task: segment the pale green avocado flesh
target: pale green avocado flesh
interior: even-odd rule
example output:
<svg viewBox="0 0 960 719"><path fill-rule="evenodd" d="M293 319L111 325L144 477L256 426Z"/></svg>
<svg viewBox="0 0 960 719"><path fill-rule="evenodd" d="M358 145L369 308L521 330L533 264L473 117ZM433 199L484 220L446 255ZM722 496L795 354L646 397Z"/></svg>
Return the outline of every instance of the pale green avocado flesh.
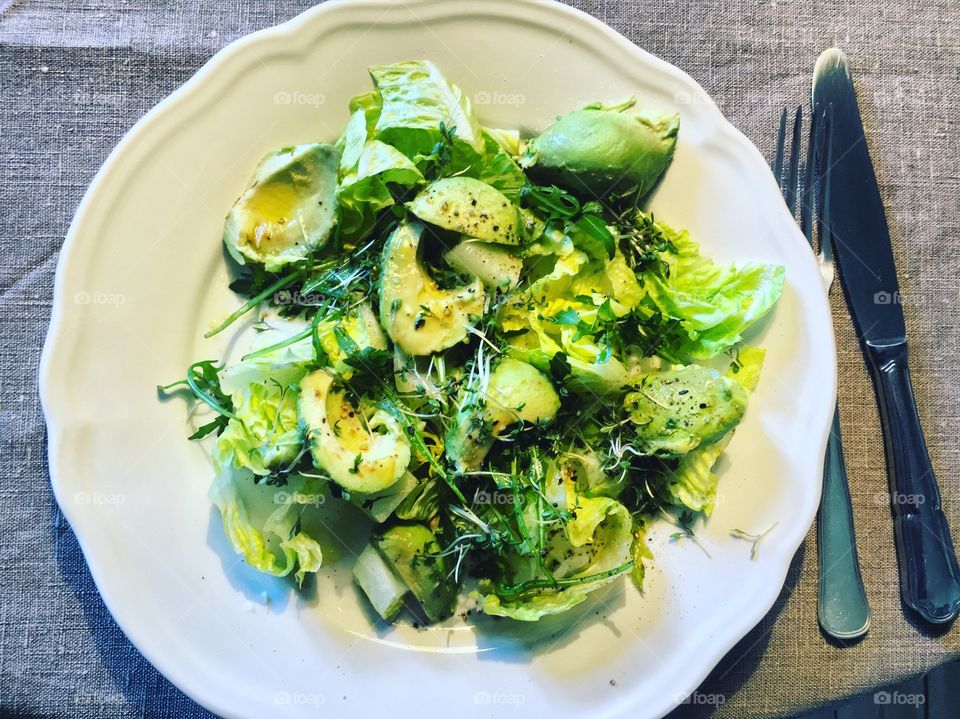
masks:
<svg viewBox="0 0 960 719"><path fill-rule="evenodd" d="M634 391L628 393L624 400L624 406L635 426L638 448L643 454L663 456L681 455L717 441L739 423L746 409L747 393L740 384L712 369L696 365L691 365L678 369L651 373L644 376Z"/></svg>
<svg viewBox="0 0 960 719"><path fill-rule="evenodd" d="M241 264L249 262L261 264L271 271L290 263L302 260L327 242L335 226L337 204L336 197L337 175L340 153L334 146L325 144L307 144L283 148L269 154L261 160L249 184L229 212L225 221L224 241L232 256Z"/></svg>
<svg viewBox="0 0 960 719"><path fill-rule="evenodd" d="M492 370L485 392L468 391L454 424L446 435L445 452L459 473L471 472L479 468L497 437L511 425L519 421L537 423L553 420L560 407L560 399L550 380L539 370L527 363L513 358L505 358Z"/></svg>
<svg viewBox="0 0 960 719"><path fill-rule="evenodd" d="M519 223L520 217L518 208L505 196L493 187L479 180L468 177L452 177L434 181L410 203L410 211L423 221L477 239L500 244L515 245L520 243Z"/></svg>
<svg viewBox="0 0 960 719"><path fill-rule="evenodd" d="M446 349L463 341L468 335L468 327L472 327L483 313L487 293L479 279L466 286L445 290L427 273L418 257L419 246L424 232L423 224L415 222L404 222L399 225L389 238L383 251L380 284L380 321L392 340L406 353L412 355L428 355Z"/></svg>
<svg viewBox="0 0 960 719"><path fill-rule="evenodd" d="M382 491L394 485L405 473L411 458L410 446L402 428L396 419L383 410L378 409L362 422L359 410L349 402L343 389L335 387L335 376L325 370L316 370L301 380L298 410L308 440L315 465L330 476L333 481L348 490L368 494Z"/></svg>
<svg viewBox="0 0 960 719"><path fill-rule="evenodd" d="M487 288L507 291L519 285L523 262L521 258L511 253L502 246L469 238L465 238L443 255L446 262L459 272L476 277L481 280Z"/></svg>

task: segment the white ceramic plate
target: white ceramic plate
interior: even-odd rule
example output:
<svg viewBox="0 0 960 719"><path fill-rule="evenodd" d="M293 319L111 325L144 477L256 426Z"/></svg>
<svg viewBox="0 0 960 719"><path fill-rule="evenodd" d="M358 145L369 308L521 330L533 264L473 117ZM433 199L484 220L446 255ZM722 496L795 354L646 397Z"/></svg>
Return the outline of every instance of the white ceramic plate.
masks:
<svg viewBox="0 0 960 719"><path fill-rule="evenodd" d="M56 497L79 539L97 585L120 626L154 665L197 702L227 717L288 717L334 715L421 717L443 710L464 717L561 709L565 716L661 716L692 692L721 657L765 615L781 590L786 571L816 512L823 452L835 390L834 350L827 307L813 259L784 206L762 157L685 73L645 53L598 21L559 4L503 0L372 1L324 4L285 24L234 42L130 131L99 172L75 217L59 261L53 317L40 372L43 403L49 427L49 464ZM234 307L219 241L223 217L261 155L279 145L334 139L347 119L346 100L369 85L366 66L415 57L430 58L471 95L485 125L541 129L556 115L588 102L637 95L643 105L679 110L683 119L676 157L652 204L658 218L689 229L709 254L721 259L754 259L785 264L787 283L777 311L751 338L769 348L764 376L724 462L717 510L698 533L712 560L690 542L670 542L668 525L654 531L655 564L642 597L627 582L590 604L579 622L534 627L458 621L428 630L375 625L349 580L349 561L332 562L313 595L303 596L237 562L205 497L211 469L201 446L187 442L183 402L157 402L156 384L178 378L193 359L218 357L224 345L199 339L203 330ZM753 562L747 544L729 537L730 529L762 530L779 521Z"/></svg>

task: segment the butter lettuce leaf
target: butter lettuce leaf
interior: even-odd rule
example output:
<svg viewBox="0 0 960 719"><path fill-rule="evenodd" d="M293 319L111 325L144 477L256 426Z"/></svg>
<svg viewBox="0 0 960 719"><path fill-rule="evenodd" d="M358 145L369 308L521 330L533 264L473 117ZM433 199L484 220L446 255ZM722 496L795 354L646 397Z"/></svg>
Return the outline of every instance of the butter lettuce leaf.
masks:
<svg viewBox="0 0 960 719"><path fill-rule="evenodd" d="M273 470L293 462L301 451L303 440L297 413L298 385L313 360L313 350L310 340L305 340L268 354L243 360L225 369L221 374L221 389L231 397L235 416L217 439L217 458L221 465L247 469L258 475L267 475Z"/></svg>
<svg viewBox="0 0 960 719"><path fill-rule="evenodd" d="M476 595L485 613L525 621L536 621L545 616L564 612L584 601L589 593L609 584L624 573L632 570L632 519L628 510L616 500L608 497L589 498L577 493L572 482L564 480L567 492L567 507L572 515L565 525L550 532L539 557L515 556L499 581L483 580ZM529 530L535 530L537 503L532 501L525 510L525 519Z"/></svg>
<svg viewBox="0 0 960 719"><path fill-rule="evenodd" d="M343 236L359 239L364 237L373 229L378 212L396 203L395 196L424 182L424 177L413 161L396 148L379 140L371 138L367 120L363 109L358 109L353 115L340 141L343 147L339 172L337 195L341 216L341 232Z"/></svg>
<svg viewBox="0 0 960 719"><path fill-rule="evenodd" d="M518 202L520 190L527 182L525 174L510 154L504 150L494 138L485 131L483 132L484 146L483 153L474 166L465 170L464 174L475 177L498 190L513 202Z"/></svg>
<svg viewBox="0 0 960 719"><path fill-rule="evenodd" d="M702 256L686 230L676 231L660 223L655 224L676 249L661 255L663 262L642 275L645 300L665 317L679 320L681 336L673 350L688 361L700 361L709 359L732 347L742 339L745 331L772 309L781 295L784 279L783 266L755 263L720 265Z"/></svg>
<svg viewBox="0 0 960 719"><path fill-rule="evenodd" d="M224 458L214 455L215 462L221 466L209 492L210 499L220 511L226 536L236 552L242 556L247 564L260 571L276 576L287 576L297 567L296 581L302 583L307 573L317 571L323 562L323 551L318 539L301 530L301 517L311 503L318 503L324 489L321 480L296 476L291 477L286 486L278 487L255 483L255 475L248 470L238 469Z"/></svg>
<svg viewBox="0 0 960 719"><path fill-rule="evenodd" d="M441 135L440 125L455 129L457 138L479 154L484 153L484 141L481 128L474 115L469 98L456 86L448 83L437 67L429 61L409 61L371 67L370 73L381 99L381 106L375 127L376 138L394 146L410 158L428 155Z"/></svg>
<svg viewBox="0 0 960 719"><path fill-rule="evenodd" d="M424 60L371 67L370 72L376 87L372 92L356 96L350 103L352 116L338 144L343 154L339 171L338 200L341 211L341 233L347 238L363 238L372 230L379 212L412 195L413 189L425 182L424 174L463 175L479 179L496 188L515 201L527 179L511 155L492 134L482 129L473 114L470 101L459 88L448 83L435 65Z"/></svg>
<svg viewBox="0 0 960 719"><path fill-rule="evenodd" d="M717 494L718 478L712 469L732 438L732 431L716 442L696 449L682 457L676 470L671 473L667 483L667 490L673 503L683 506L695 512L701 512L709 516L713 510Z"/></svg>

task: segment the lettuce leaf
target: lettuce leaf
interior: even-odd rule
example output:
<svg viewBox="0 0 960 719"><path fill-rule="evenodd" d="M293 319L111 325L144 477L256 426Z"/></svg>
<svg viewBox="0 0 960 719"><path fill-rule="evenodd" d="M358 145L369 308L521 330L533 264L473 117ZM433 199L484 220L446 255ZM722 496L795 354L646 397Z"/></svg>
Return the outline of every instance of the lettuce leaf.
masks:
<svg viewBox="0 0 960 719"><path fill-rule="evenodd" d="M436 170L438 148L449 142L441 169L444 175L465 175L480 179L514 200L518 199L520 189L526 182L526 177L509 152L503 148L497 138L481 128L473 114L470 102L460 89L448 83L431 62L412 61L370 68L370 72L376 86L376 90L354 97L350 104L352 116L338 144L342 152L337 198L341 209L341 231L346 238L364 238L373 228L378 213L424 182L424 172ZM445 135L440 125L453 133Z"/></svg>
<svg viewBox="0 0 960 719"><path fill-rule="evenodd" d="M345 237L361 238L366 236L374 226L377 213L385 208L395 204L395 194L406 188L412 188L424 182L423 175L411 159L391 145L370 137L369 120L361 108L353 114L341 139L342 149L337 196L341 214L341 231Z"/></svg>
<svg viewBox="0 0 960 719"><path fill-rule="evenodd" d="M580 320L591 321L600 310L591 297L581 298L582 293L602 290L603 281L599 285L589 278L597 276L604 278L602 263L591 262L584 252L577 250L557 259L550 272L535 280L527 289L519 291L505 303L500 315L501 327L507 332L528 331L511 337L509 349L511 356L534 365L550 374L550 359L562 353L570 369L567 385L575 391L589 395L604 395L618 392L630 380L625 365L590 335L577 337L576 325ZM597 294L599 300L607 299Z"/></svg>
<svg viewBox="0 0 960 719"><path fill-rule="evenodd" d="M600 458L596 452L588 447L579 447L565 452L558 461L558 471L561 477L566 477L575 483L577 492L589 498L598 497L609 497L615 499L621 494L626 487L625 477L619 475L619 471L611 475L603 471Z"/></svg>
<svg viewBox="0 0 960 719"><path fill-rule="evenodd" d="M708 516L713 512L719 479L711 470L732 438L732 431L716 442L706 446L701 446L682 457L676 470L672 472L668 480L667 489L673 503L684 506L695 512L702 512Z"/></svg>
<svg viewBox="0 0 960 719"><path fill-rule="evenodd" d="M502 150L513 158L519 157L521 150L521 140L519 131L515 130L496 128L483 128L483 132L484 136L494 140Z"/></svg>
<svg viewBox="0 0 960 719"><path fill-rule="evenodd" d="M647 525L639 523L634 528L633 537L633 541L631 553L634 561L634 565L631 575L636 587L642 592L645 575L645 560L653 559L653 553L648 544L646 538Z"/></svg>
<svg viewBox="0 0 960 719"><path fill-rule="evenodd" d="M319 570L323 557L322 548L316 538L301 529L301 517L310 505L323 502L324 481L295 474L289 476L285 486L274 486L257 482L274 469L292 464L301 453L303 442L297 411L298 384L314 360L314 349L309 338L268 353L242 360L224 369L220 375L220 389L231 397L236 418L230 420L225 431L218 437L212 456L215 474L208 496L221 513L226 535L231 544L250 566L275 576L285 576L297 568L296 579L301 584L307 572ZM280 339L270 332L259 335L257 345L264 346L275 343ZM290 322L291 336L301 326Z"/></svg>
<svg viewBox="0 0 960 719"><path fill-rule="evenodd" d="M467 169L464 174L475 177L498 190L512 201L518 202L520 189L528 182L522 170L510 155L499 145L497 141L485 131L483 132L484 148L479 162L475 163L475 167Z"/></svg>
<svg viewBox="0 0 960 719"><path fill-rule="evenodd" d="M479 592L474 593L485 613L525 621L536 621L545 616L563 612L584 601L589 593L616 580L623 572L631 570L632 521L629 511L616 500L608 497L589 498L577 493L572 482L566 478L567 505L572 515L563 528L551 531L543 549L542 561L549 569L552 578L543 573L540 562L536 557L515 557L511 567L498 582L482 581ZM531 502L523 513L529 530L535 530L537 502Z"/></svg>
<svg viewBox="0 0 960 719"><path fill-rule="evenodd" d="M319 502L323 488L322 482L316 479L294 476L282 487L255 484L253 473L248 470L238 469L224 457L215 455L215 463L221 466L209 492L210 499L220 510L226 536L235 550L252 568L276 576L286 576L297 566L296 581L301 585L307 572L316 572L323 562L323 551L318 541L300 528L300 518L309 504Z"/></svg>
<svg viewBox="0 0 960 719"><path fill-rule="evenodd" d="M382 107L382 98L378 90L374 89L353 97L349 103L349 110L352 116L360 111L364 117L367 134L372 135L375 129L381 113Z"/></svg>
<svg viewBox="0 0 960 719"><path fill-rule="evenodd" d="M749 346L739 348L734 361L726 373L727 377L736 381L749 392L753 392L758 384L766 352L763 348Z"/></svg>
<svg viewBox="0 0 960 719"><path fill-rule="evenodd" d="M545 373L553 375L551 361L556 355L561 355L570 372L564 377L554 376L554 380L562 382L572 391L591 397L600 397L619 393L631 382L631 376L625 365L610 353L606 352L588 337L568 344L576 350L576 356L568 355L561 344L546 331L542 322L535 317L530 319L534 330L512 337L507 349L510 356L533 365Z"/></svg>
<svg viewBox="0 0 960 719"><path fill-rule="evenodd" d="M307 368L314 360L314 350L311 340L308 338L266 354L248 358L227 367L222 371L220 379L221 389L235 399L243 399L242 395L246 392L251 384L263 384L272 380L284 385L298 384L301 378L305 375ZM265 332L257 336L262 346L281 342L284 337ZM291 324L292 330L289 334L291 336L307 325ZM253 346L254 351L259 347Z"/></svg>
<svg viewBox="0 0 960 719"><path fill-rule="evenodd" d="M783 266L752 263L721 266L702 256L687 231L676 231L657 222L656 227L670 240L676 251L664 253L658 270L643 273L643 288L648 302L665 317L679 320L683 335L674 351L680 356L692 361L709 359L728 349L741 340L744 332L771 309L780 297L784 280Z"/></svg>
<svg viewBox="0 0 960 719"><path fill-rule="evenodd" d="M241 361L225 369L221 374L221 389L232 398L236 419L231 419L223 433L217 439L217 455L221 465L247 469L258 475L268 475L271 470L292 463L301 451L303 440L297 413L298 385L313 360L313 347L308 339L268 354Z"/></svg>
<svg viewBox="0 0 960 719"><path fill-rule="evenodd" d="M457 138L480 155L485 150L481 127L474 116L469 98L457 87L448 83L437 67L429 61L407 61L388 65L370 67L370 74L379 93L382 105L375 127L377 138L395 147L409 158L428 155L440 137L440 124L455 129Z"/></svg>
<svg viewBox="0 0 960 719"><path fill-rule="evenodd" d="M272 381L265 384L251 384L244 392L234 395L235 412L237 419L231 419L217 440L218 452L234 466L246 468L258 475L267 475L273 469L290 464L296 459L303 445L303 437L299 424L297 409L298 389L296 385L285 386ZM238 404L237 397L242 397L242 401Z"/></svg>

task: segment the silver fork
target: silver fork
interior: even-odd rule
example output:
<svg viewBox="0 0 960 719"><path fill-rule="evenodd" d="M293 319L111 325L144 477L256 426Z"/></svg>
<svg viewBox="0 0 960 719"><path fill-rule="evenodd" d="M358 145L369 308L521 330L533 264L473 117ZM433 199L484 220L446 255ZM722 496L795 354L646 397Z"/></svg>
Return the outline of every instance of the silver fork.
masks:
<svg viewBox="0 0 960 719"><path fill-rule="evenodd" d="M859 568L847 474L843 456L838 406L834 414L824 462L823 490L818 517L818 553L819 573L818 616L823 632L837 639L848 640L865 635L870 625L870 612ZM832 148L828 140L829 116L813 117L811 122L802 185L800 181L800 148L802 140L803 109L797 106L793 120L788 165L784 167L788 112L785 108L781 115L773 170L788 208L795 216L798 197L802 197L799 221L801 229L812 249L816 250L814 238L814 216L819 238L818 264L824 288L828 296L835 278L832 238L830 232L830 208L823 185L829 181L829 173L822 172L832 164Z"/></svg>

